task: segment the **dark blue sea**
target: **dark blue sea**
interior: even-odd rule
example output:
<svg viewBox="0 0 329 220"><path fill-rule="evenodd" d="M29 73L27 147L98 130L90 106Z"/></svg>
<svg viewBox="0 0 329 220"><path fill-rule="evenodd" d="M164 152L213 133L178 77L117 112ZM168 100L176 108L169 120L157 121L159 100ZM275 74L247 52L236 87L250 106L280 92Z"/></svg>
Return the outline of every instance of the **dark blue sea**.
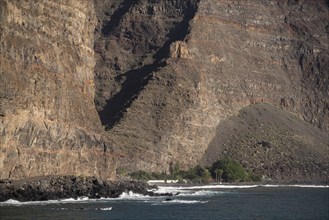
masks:
<svg viewBox="0 0 329 220"><path fill-rule="evenodd" d="M136 220L170 220L174 219L181 220L226 220L230 219L253 220L329 220L329 186L287 186L267 185L263 186L251 185L242 186L222 185L207 185L209 186L169 187L160 187L159 192L169 192L178 193L180 194L172 197L150 197L138 195L128 192L123 194L120 198L114 199L107 199L91 200L87 198L81 198L78 200L70 199L58 201L34 202L21 202L10 200L0 204L0 219L44 219L48 220L55 219L91 219Z"/></svg>

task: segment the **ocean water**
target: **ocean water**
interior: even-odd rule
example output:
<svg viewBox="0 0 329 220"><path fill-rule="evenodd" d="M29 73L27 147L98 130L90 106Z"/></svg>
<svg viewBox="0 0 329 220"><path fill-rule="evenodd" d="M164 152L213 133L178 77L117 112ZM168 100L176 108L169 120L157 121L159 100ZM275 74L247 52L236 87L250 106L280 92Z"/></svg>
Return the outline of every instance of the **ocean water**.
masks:
<svg viewBox="0 0 329 220"><path fill-rule="evenodd" d="M129 192L123 194L120 198L112 199L103 199L93 200L86 198L81 198L77 200L71 199L56 201L32 202L20 202L12 200L0 203L0 219L45 219L49 220L54 219L102 219L125 220L148 220L158 219L169 220L173 219L182 220L224 220L229 219L258 220L323 220L329 220L329 186L289 186L267 185L263 186L253 185L238 186L228 185L209 185L205 186L175 187L160 187L158 192L167 192L180 193L172 197L153 197L143 196Z"/></svg>

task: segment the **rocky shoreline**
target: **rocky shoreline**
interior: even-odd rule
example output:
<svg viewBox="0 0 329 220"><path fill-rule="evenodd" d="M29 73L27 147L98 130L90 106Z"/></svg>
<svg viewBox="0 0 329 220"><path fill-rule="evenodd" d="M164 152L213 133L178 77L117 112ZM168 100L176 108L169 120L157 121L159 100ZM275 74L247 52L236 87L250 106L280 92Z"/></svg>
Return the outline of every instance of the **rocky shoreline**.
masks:
<svg viewBox="0 0 329 220"><path fill-rule="evenodd" d="M151 186L144 182L128 180L120 181L104 181L98 178L94 177L66 176L47 176L43 177L35 177L22 180L0 180L0 203L11 199L23 202L26 201L34 201L57 200L71 198L87 197L91 199L104 198L118 198L122 193L131 191L139 194L153 196L169 196L173 195L169 193L159 194L149 191L156 188L156 186Z"/></svg>
<svg viewBox="0 0 329 220"><path fill-rule="evenodd" d="M88 197L89 199L110 198L117 198L125 192L132 192L138 194L152 196L175 196L171 193L156 193L152 190L158 189L157 185L150 185L145 182L132 180L106 181L96 177L66 176L43 176L39 177L33 177L19 180L1 179L0 182L0 203L12 199L22 202L31 201L35 201L58 200L72 198L77 199L83 197ZM318 182L301 181L285 182L276 182L269 181L263 182L234 183L234 185L253 185L257 184L261 185L268 184L278 184L291 185L297 184L314 185L328 185L328 181ZM160 184L158 185L172 186L179 186L179 184Z"/></svg>

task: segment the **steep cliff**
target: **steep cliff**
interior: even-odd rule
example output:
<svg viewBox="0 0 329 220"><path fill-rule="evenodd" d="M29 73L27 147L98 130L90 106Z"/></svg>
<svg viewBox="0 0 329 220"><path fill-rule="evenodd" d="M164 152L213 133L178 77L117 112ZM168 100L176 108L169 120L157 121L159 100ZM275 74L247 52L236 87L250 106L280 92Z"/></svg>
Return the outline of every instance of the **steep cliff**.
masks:
<svg viewBox="0 0 329 220"><path fill-rule="evenodd" d="M94 56L93 45L94 41L95 13L91 2L66 0L58 1L20 1L0 0L0 7L0 101L0 151L0 177L20 178L29 176L53 174L72 174L101 175L106 167L106 153L104 149L105 144L100 135L102 128L97 112L94 106Z"/></svg>
<svg viewBox="0 0 329 220"><path fill-rule="evenodd" d="M208 164L220 157L226 148L217 140L223 138L217 131L221 124L238 114L240 110L256 103L267 103L283 109L282 117L291 118L289 111L296 115L300 121L305 121L313 125L304 129L321 129L319 139L310 145L306 140L310 138L310 133L298 131L302 137L296 141L287 139L291 145L299 146L294 151L304 151L306 146L310 148L307 152L314 150L320 145L322 150L315 156L301 158L305 163L312 164L312 160L320 157L323 165L314 168L323 179L329 167L326 161L329 153L328 138L329 105L328 90L329 76L327 67L329 62L328 43L328 7L325 1L260 1L203 0L199 1L139 1L134 3L130 1L109 1L96 3L95 7L98 20L95 43L96 61L96 101L102 122L106 127L114 145L128 150L126 156L120 160L121 166L133 169L166 170L171 162L178 162L183 168L200 163ZM240 154L238 160L253 162L253 155ZM270 172L274 178L289 179L289 172L284 173L280 176ZM227 147L234 151L240 148L239 142ZM279 148L289 155L293 152L281 145ZM271 110L267 117L277 118L275 110ZM278 167L269 158L268 163L275 171ZM260 135L256 143L266 140L268 136ZM281 132L273 132L273 137L280 140ZM309 168L306 174L290 178L301 179L310 173ZM267 173L266 169L260 168L260 172ZM305 168L295 166L298 171ZM207 152L215 152L211 157ZM241 134L241 141L245 136Z"/></svg>
<svg viewBox="0 0 329 220"><path fill-rule="evenodd" d="M122 1L120 5L115 1L99 1L95 6L99 22L97 26L95 42L96 62L95 72L96 94L96 103L99 110L102 123L106 126L114 146L123 148L128 153L119 161L126 166L143 169L167 169L167 165L174 159L183 156L183 152L176 149L178 145L172 145L175 149L171 149L170 138L182 125L181 116L194 99L188 97L195 92L188 88L193 82L185 77L189 77L193 80L197 75L192 67L191 76L178 77L173 68L175 64L168 59L172 46L186 37L189 32L189 24L197 9L197 1L190 1L139 1L135 3L131 1ZM185 146L182 150L187 150L191 146ZM189 164L195 164L196 160ZM183 82L183 86L178 85Z"/></svg>
<svg viewBox="0 0 329 220"><path fill-rule="evenodd" d="M118 167L130 170L166 171L171 163L179 163L183 169L199 164L208 165L223 156L228 155L240 160L245 166L276 180L327 180L329 149L329 72L329 17L327 1L257 0L235 1L231 0L170 0L166 1L150 0L104 0L18 1L0 0L0 80L0 176L15 178L51 174L72 174L95 175L110 179Z"/></svg>

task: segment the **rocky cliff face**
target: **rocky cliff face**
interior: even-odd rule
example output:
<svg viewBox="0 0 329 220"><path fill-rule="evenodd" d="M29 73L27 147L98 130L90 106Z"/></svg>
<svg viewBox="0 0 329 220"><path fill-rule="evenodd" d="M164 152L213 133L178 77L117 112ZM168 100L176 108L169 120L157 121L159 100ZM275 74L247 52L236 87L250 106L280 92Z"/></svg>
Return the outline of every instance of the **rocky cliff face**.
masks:
<svg viewBox="0 0 329 220"><path fill-rule="evenodd" d="M79 174L100 175L105 161L99 158L106 154L103 143L98 132L102 129L97 112L94 106L94 53L93 48L94 38L95 14L91 2L85 1L12 1L0 0L0 7L0 67L0 102L0 141L1 145L0 164L0 177L20 178L29 176L53 174Z"/></svg>
<svg viewBox="0 0 329 220"><path fill-rule="evenodd" d="M122 160L123 166L129 167L129 163L138 168L161 171L167 167L170 162L179 162L182 167L187 167L206 160L208 164L219 158L219 153L205 160L207 147L223 149L222 145L212 146L212 140L222 138L216 129L226 120L251 104L260 103L268 103L294 113L303 120L324 131L328 131L328 72L326 67L329 63L328 48L328 25L328 7L325 2L295 1L222 1L202 0L200 1L142 1L134 4L127 0L116 6L110 0L107 6L112 10L106 10L103 4L96 6L99 21L96 33L99 37L95 40L96 56L96 99L103 124L107 126L109 134L116 145L127 149L129 157L135 162ZM252 161L252 156L246 155L238 159ZM325 145L324 155L328 156L328 144ZM272 135L280 138L279 132ZM231 149L240 147L232 144ZM298 147L302 144L294 142Z"/></svg>
<svg viewBox="0 0 329 220"><path fill-rule="evenodd" d="M198 1L140 1L136 3L129 1L123 1L119 4L114 1L110 1L106 4L102 1L95 4L99 22L97 26L95 43L96 61L95 73L96 91L96 102L102 122L108 129L108 134L111 138L115 146L119 146L127 151L127 156L120 161L123 165L143 169L167 169L168 164L173 160L182 156L184 151L191 146L185 146L179 150L179 143L169 143L186 137L176 133L183 125L183 115L193 100L188 97L194 93L193 89L194 85L192 81L197 75L192 67L191 76L185 74L180 78L174 69L176 64L169 59L170 53L179 53L181 47L176 43L183 40L189 32L189 23L196 13ZM196 162L191 154L192 164Z"/></svg>
<svg viewBox="0 0 329 220"><path fill-rule="evenodd" d="M28 176L51 173L79 173L109 176L117 166L132 170L167 171L170 163L179 163L182 169L201 163L206 165L225 155L233 156L249 167L277 180L325 179L328 168L329 90L328 5L326 1L250 0L244 1L223 0L219 1L209 0L138 1L122 0L68 1L14 2L1 0L1 108L1 156L2 176ZM276 150L266 151L267 158L260 152L255 160L250 147L259 147L257 143L269 143ZM253 104L259 104L263 117L254 117L255 108ZM284 158L284 167L289 167L288 171L278 171L280 158ZM290 163L295 157L306 166ZM266 133L257 129L266 123ZM235 133L236 137L230 139L229 133ZM287 121L288 117L293 122L291 127ZM297 170L299 175L290 175ZM241 124L248 124L245 130Z"/></svg>

